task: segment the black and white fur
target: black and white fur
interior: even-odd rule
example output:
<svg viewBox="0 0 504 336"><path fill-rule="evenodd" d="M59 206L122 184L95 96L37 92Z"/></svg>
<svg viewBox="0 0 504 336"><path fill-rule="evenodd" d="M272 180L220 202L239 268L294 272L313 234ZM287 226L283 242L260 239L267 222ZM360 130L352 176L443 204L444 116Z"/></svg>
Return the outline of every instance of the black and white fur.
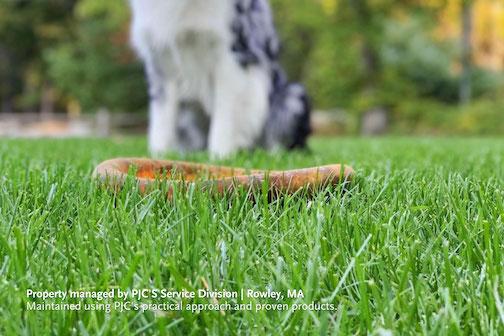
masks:
<svg viewBox="0 0 504 336"><path fill-rule="evenodd" d="M184 150L209 149L212 154L219 156L229 155L239 149L260 146L270 149L283 145L288 148L304 147L309 131L309 103L304 88L299 84L289 83L284 72L278 63L279 41L274 26L271 11L267 0L130 0L133 13L131 36L133 45L144 62L149 83L150 103L149 143L152 154L159 155L171 150Z"/></svg>

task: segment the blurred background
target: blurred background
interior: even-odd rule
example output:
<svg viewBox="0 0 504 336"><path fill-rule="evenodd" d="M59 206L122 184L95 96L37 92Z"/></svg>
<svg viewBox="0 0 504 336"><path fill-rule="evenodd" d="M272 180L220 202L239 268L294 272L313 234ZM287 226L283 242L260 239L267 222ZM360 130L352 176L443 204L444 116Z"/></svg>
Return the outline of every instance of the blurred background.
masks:
<svg viewBox="0 0 504 336"><path fill-rule="evenodd" d="M303 82L308 88L316 111L312 122L318 134L341 134L495 135L504 134L504 0L271 0L278 29L283 41L283 63L291 78ZM143 132L147 118L147 91L142 66L131 51L128 40L130 14L126 0L0 0L0 136L105 136L112 133Z"/></svg>

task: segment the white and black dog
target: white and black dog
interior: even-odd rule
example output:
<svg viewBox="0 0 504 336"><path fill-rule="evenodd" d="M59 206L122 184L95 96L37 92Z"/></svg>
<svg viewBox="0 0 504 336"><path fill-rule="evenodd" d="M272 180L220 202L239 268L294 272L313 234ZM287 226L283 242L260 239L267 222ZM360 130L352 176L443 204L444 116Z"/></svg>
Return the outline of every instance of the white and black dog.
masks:
<svg viewBox="0 0 504 336"><path fill-rule="evenodd" d="M239 149L260 146L270 149L284 145L288 148L303 147L310 132L310 107L304 87L299 84L289 83L284 72L278 63L279 41L274 26L271 11L267 0L130 0L133 13L131 33L132 44L145 65L149 84L150 102L149 143L151 152L155 155L171 150L190 150L209 149L213 155L225 156Z"/></svg>

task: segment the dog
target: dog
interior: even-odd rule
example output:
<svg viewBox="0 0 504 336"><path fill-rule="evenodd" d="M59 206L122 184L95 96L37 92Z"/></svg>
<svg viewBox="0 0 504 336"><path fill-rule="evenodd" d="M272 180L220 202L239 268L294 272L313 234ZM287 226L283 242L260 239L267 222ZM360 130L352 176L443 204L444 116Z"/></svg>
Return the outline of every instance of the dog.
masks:
<svg viewBox="0 0 504 336"><path fill-rule="evenodd" d="M271 9L267 0L129 0L132 11L131 42L139 57L144 63L149 86L149 127L148 131L149 149L153 155L159 156L169 151L202 150L208 149L214 156L223 157L242 149L261 147L271 150L282 146L290 149L305 147L307 138L310 133L310 103L304 87L297 83L290 83L279 62L280 43L274 25Z"/></svg>

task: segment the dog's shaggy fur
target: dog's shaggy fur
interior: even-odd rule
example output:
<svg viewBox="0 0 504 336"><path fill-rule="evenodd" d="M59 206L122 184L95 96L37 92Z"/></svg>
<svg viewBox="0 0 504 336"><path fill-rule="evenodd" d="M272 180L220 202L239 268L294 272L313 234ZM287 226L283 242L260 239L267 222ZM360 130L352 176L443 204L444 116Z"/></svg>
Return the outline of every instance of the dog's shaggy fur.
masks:
<svg viewBox="0 0 504 336"><path fill-rule="evenodd" d="M170 150L182 150L209 149L214 155L221 156L227 155L241 148L250 148L259 145L269 149L282 145L288 148L304 147L309 131L309 103L304 89L301 85L288 82L285 74L278 62L279 42L274 26L270 8L266 0L130 0L133 13L131 41L145 64L149 84L150 104L149 145L152 154L160 154Z"/></svg>

